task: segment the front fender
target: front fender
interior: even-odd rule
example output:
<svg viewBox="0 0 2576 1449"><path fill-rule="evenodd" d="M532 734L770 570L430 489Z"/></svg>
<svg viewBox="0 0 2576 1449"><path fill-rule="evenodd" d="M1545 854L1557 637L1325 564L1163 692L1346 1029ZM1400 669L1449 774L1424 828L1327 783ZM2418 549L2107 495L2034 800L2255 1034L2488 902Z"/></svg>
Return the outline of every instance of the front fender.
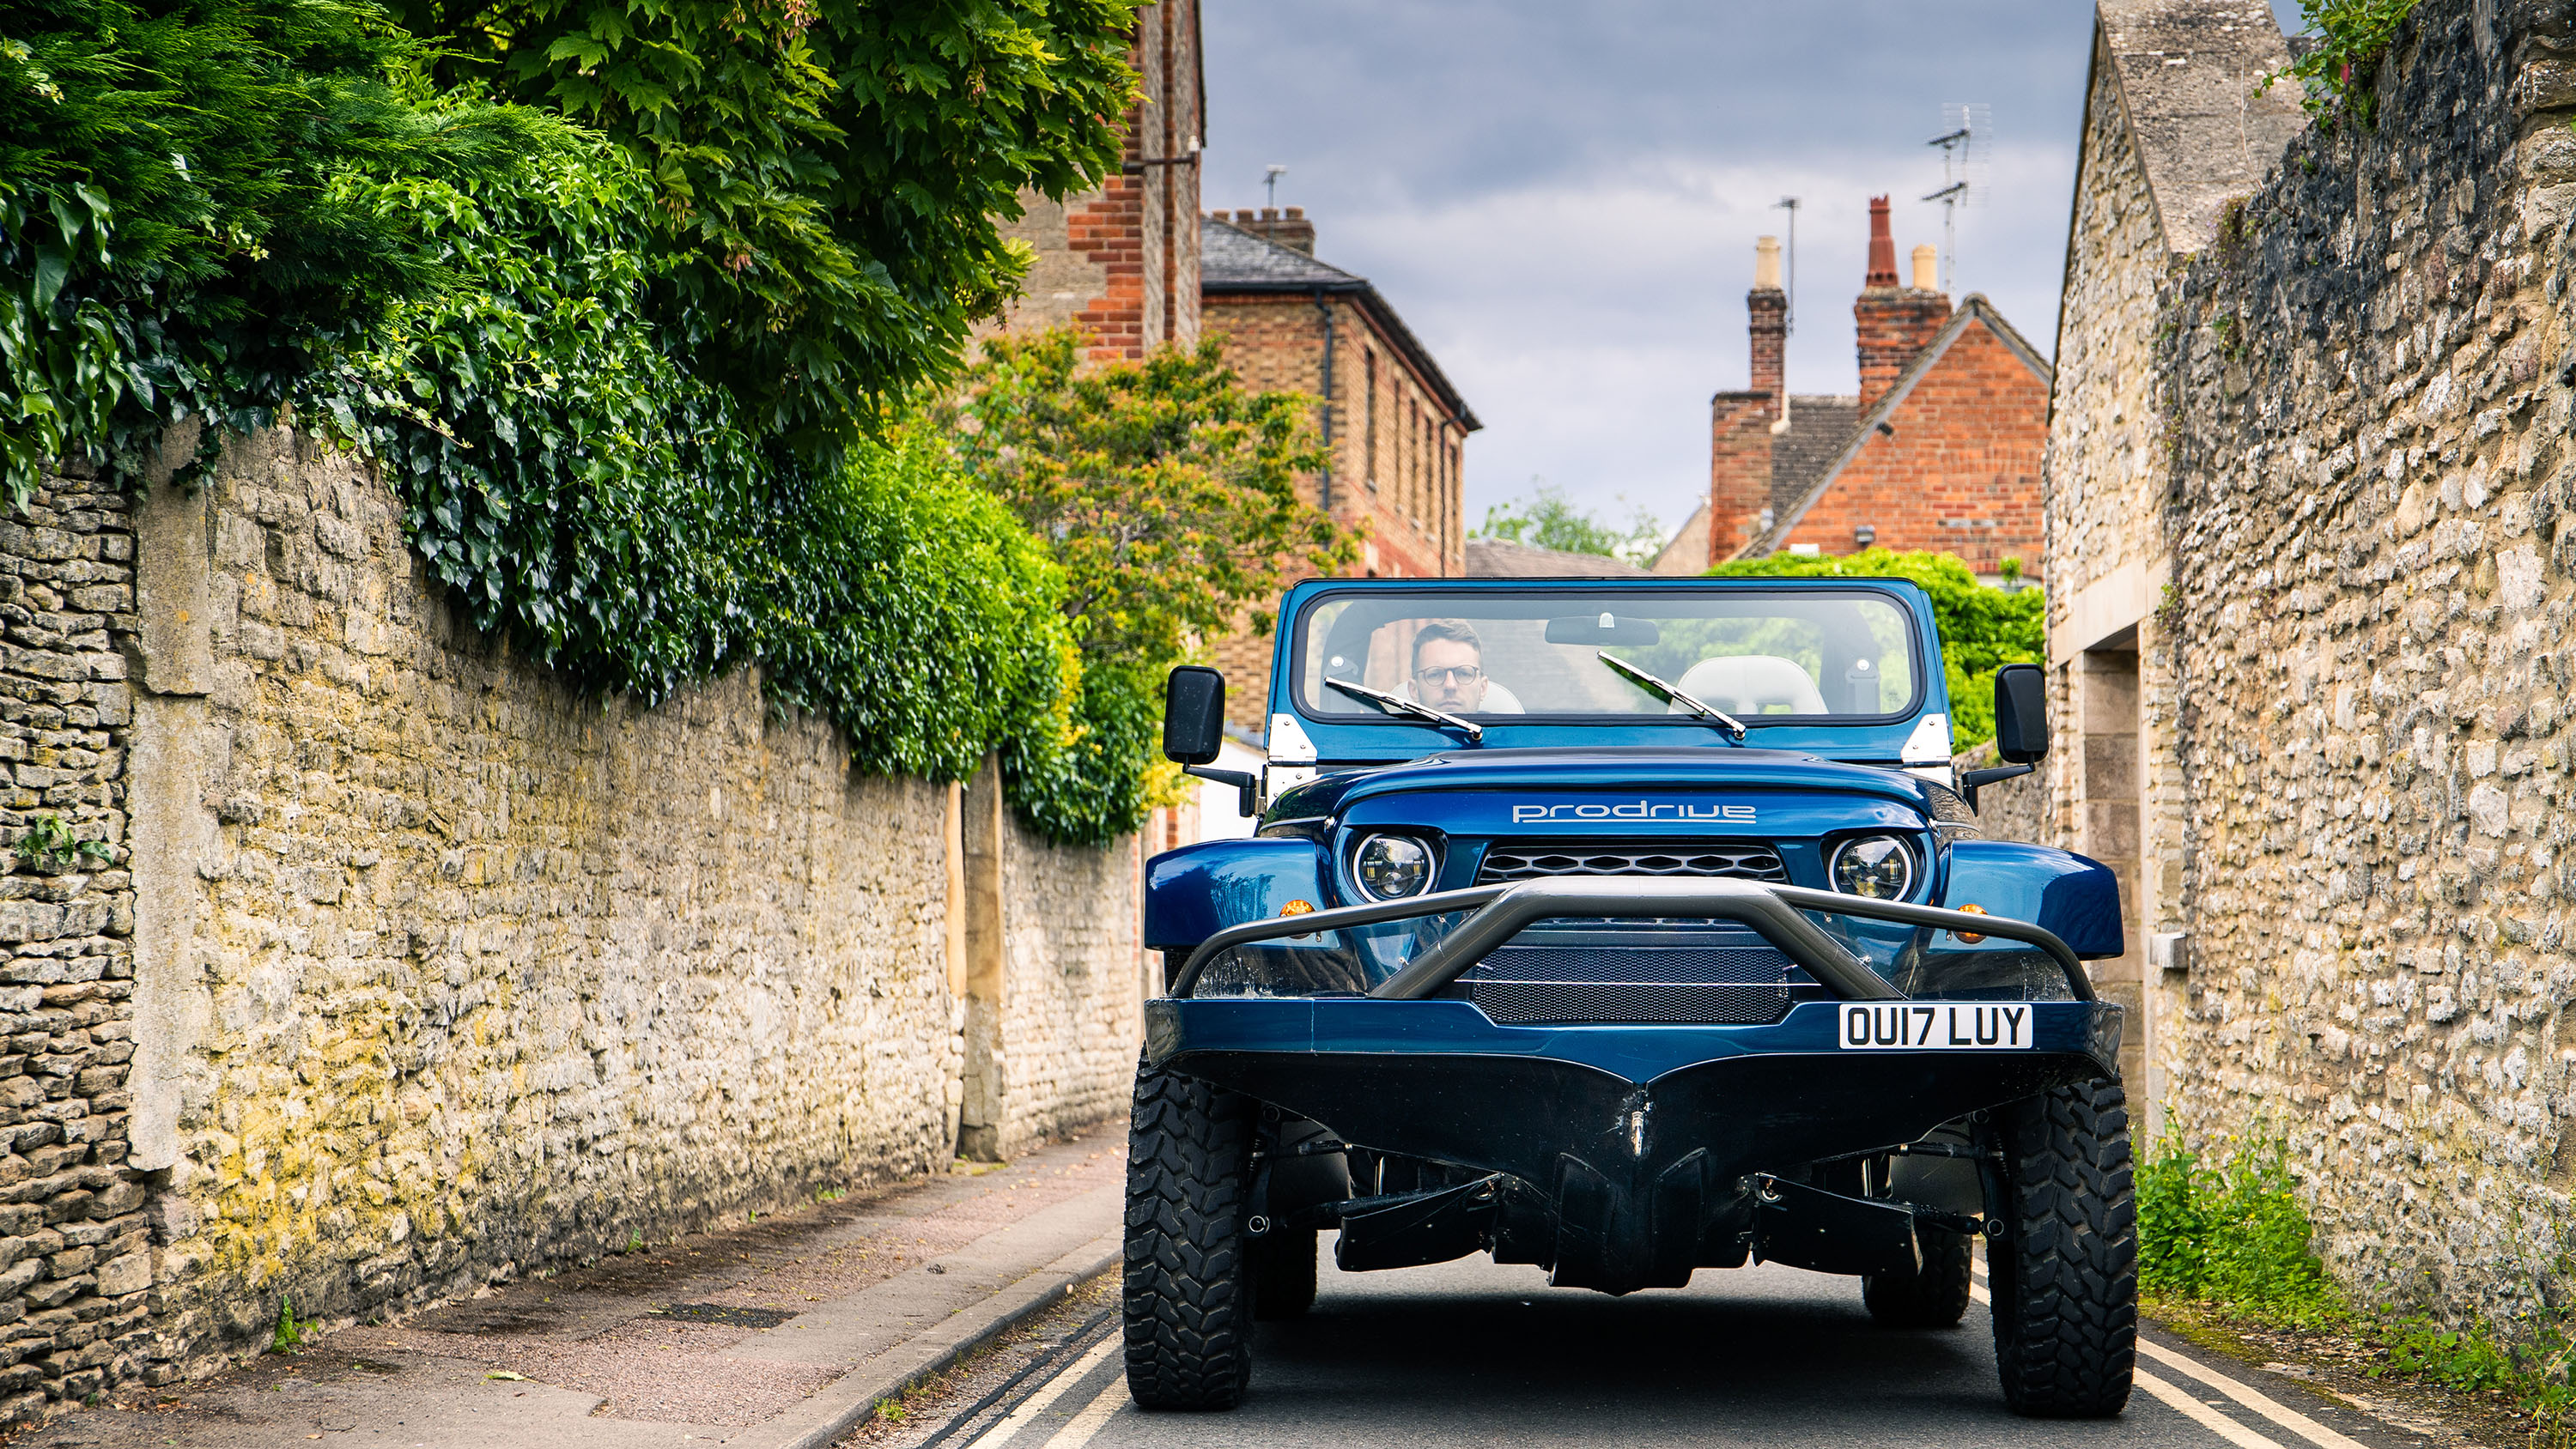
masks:
<svg viewBox="0 0 2576 1449"><path fill-rule="evenodd" d="M1268 837L1204 841L1152 857L1145 871L1144 945L1151 950L1187 950L1224 928L1279 916L1294 901L1303 901L1314 910L1332 905L1323 890L1323 853L1311 840Z"/></svg>
<svg viewBox="0 0 2576 1449"><path fill-rule="evenodd" d="M2038 925L2059 936L2079 958L2102 959L2123 955L2125 948L2118 885L2111 868L2072 852L2010 841L1962 840L1950 845L1947 883L1942 904L1956 910L1974 904L1995 915Z"/></svg>

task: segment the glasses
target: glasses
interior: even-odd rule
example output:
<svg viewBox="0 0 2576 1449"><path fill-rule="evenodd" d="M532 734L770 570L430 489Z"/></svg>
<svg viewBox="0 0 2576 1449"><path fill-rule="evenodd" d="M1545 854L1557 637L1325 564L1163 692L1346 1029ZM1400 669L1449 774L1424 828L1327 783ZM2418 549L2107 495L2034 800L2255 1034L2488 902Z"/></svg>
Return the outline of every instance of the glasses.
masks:
<svg viewBox="0 0 2576 1449"><path fill-rule="evenodd" d="M1477 666L1458 666L1454 667L1421 669L1415 670L1412 677L1419 684L1427 686L1436 685L1459 685L1472 684L1484 677L1481 668Z"/></svg>

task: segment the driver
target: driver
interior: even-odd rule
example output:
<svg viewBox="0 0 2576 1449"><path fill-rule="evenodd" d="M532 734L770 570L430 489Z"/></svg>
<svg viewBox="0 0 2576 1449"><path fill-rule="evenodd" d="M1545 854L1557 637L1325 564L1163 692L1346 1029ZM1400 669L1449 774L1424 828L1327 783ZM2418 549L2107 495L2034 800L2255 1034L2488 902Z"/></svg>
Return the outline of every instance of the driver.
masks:
<svg viewBox="0 0 2576 1449"><path fill-rule="evenodd" d="M1497 713L1517 714L1525 711L1509 689L1495 683L1482 669L1483 641L1471 624L1457 619L1434 619L1422 625L1412 641L1412 665L1404 692L1416 702L1453 714Z"/></svg>

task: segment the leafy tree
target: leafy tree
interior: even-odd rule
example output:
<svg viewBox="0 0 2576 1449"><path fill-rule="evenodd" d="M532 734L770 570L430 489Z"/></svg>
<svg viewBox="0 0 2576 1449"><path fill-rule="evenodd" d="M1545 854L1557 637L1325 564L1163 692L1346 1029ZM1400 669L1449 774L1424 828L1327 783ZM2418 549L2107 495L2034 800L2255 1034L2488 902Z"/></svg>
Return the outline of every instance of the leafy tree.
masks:
<svg viewBox="0 0 2576 1449"><path fill-rule="evenodd" d="M132 472L169 417L214 410L242 428L263 420L322 357L377 325L398 303L442 282L412 216L359 203L341 186L344 178L410 175L455 180L499 175L533 144L528 117L486 105L419 106L389 79L413 61L415 46L362 8L310 0L195 0L151 8L118 0L0 0L0 486L23 498L45 460L80 452Z"/></svg>
<svg viewBox="0 0 2576 1449"><path fill-rule="evenodd" d="M406 27L440 44L433 77L563 113L603 132L632 154L654 184L662 227L684 262L667 274L667 315L695 357L694 371L745 396L748 423L813 443L875 413L878 401L952 368L972 322L1014 294L1031 257L999 235L997 219L1017 216L1024 189L1056 197L1097 183L1120 159L1119 122L1135 91L1126 56L1137 0L584 0L388 0Z"/></svg>
<svg viewBox="0 0 2576 1449"><path fill-rule="evenodd" d="M1921 586L1931 599L1943 652L1955 747L1963 751L1994 736L1992 678L2001 664L2040 661L2045 653L2045 605L2043 592L2035 586L2009 590L1983 585L1957 555L1924 551L1901 552L1877 547L1842 556L1778 554L1720 565L1709 572L1716 577L1838 577L1903 579ZM2018 577L2017 564L2006 573Z"/></svg>
<svg viewBox="0 0 2576 1449"><path fill-rule="evenodd" d="M1082 687L1067 736L1024 750L1014 763L1014 786L1021 809L1059 838L1106 840L1135 827L1147 802L1142 792L1071 808L1061 794L1083 778L1142 779L1151 759L1162 674L1202 641L1233 632L1249 614L1256 631L1271 627L1267 604L1290 577L1347 568L1353 549L1341 530L1298 494L1298 480L1328 464L1310 426L1312 400L1293 393L1247 391L1224 363L1219 341L1159 349L1140 363L1086 368L1075 332L1060 328L1030 336L989 338L956 396L930 412L931 424L952 434L957 457L1052 546L1067 575L1063 606L1082 656Z"/></svg>
<svg viewBox="0 0 2576 1449"><path fill-rule="evenodd" d="M1575 506L1558 488L1534 479L1530 498L1490 506L1474 536L1563 551L1613 557L1641 565L1661 551L1667 532L1653 515L1640 507L1624 531Z"/></svg>

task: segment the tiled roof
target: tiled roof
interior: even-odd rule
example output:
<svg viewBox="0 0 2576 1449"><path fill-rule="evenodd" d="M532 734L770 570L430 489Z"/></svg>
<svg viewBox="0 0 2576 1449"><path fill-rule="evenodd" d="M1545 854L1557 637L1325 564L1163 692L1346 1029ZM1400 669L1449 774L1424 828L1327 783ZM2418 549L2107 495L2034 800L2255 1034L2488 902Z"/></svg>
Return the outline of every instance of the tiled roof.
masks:
<svg viewBox="0 0 2576 1449"><path fill-rule="evenodd" d="M1773 435L1771 450L1771 504L1778 515L1796 507L1849 441L1860 412L1857 396L1790 396L1788 410L1789 428Z"/></svg>
<svg viewBox="0 0 2576 1449"><path fill-rule="evenodd" d="M1505 577L1549 578L1554 577L1645 577L1648 571L1612 557L1547 549L1495 539L1469 539L1465 545L1465 576L1472 578Z"/></svg>
<svg viewBox="0 0 2576 1449"><path fill-rule="evenodd" d="M1201 286L1203 295L1328 293L1350 295L1394 348L1404 356L1465 432L1481 431L1482 426L1440 367L1378 291L1365 279L1212 217L1201 217Z"/></svg>
<svg viewBox="0 0 2576 1449"><path fill-rule="evenodd" d="M1202 221L1201 284L1203 289L1309 290L1318 286L1329 290L1354 290L1368 286L1366 280L1213 218Z"/></svg>

